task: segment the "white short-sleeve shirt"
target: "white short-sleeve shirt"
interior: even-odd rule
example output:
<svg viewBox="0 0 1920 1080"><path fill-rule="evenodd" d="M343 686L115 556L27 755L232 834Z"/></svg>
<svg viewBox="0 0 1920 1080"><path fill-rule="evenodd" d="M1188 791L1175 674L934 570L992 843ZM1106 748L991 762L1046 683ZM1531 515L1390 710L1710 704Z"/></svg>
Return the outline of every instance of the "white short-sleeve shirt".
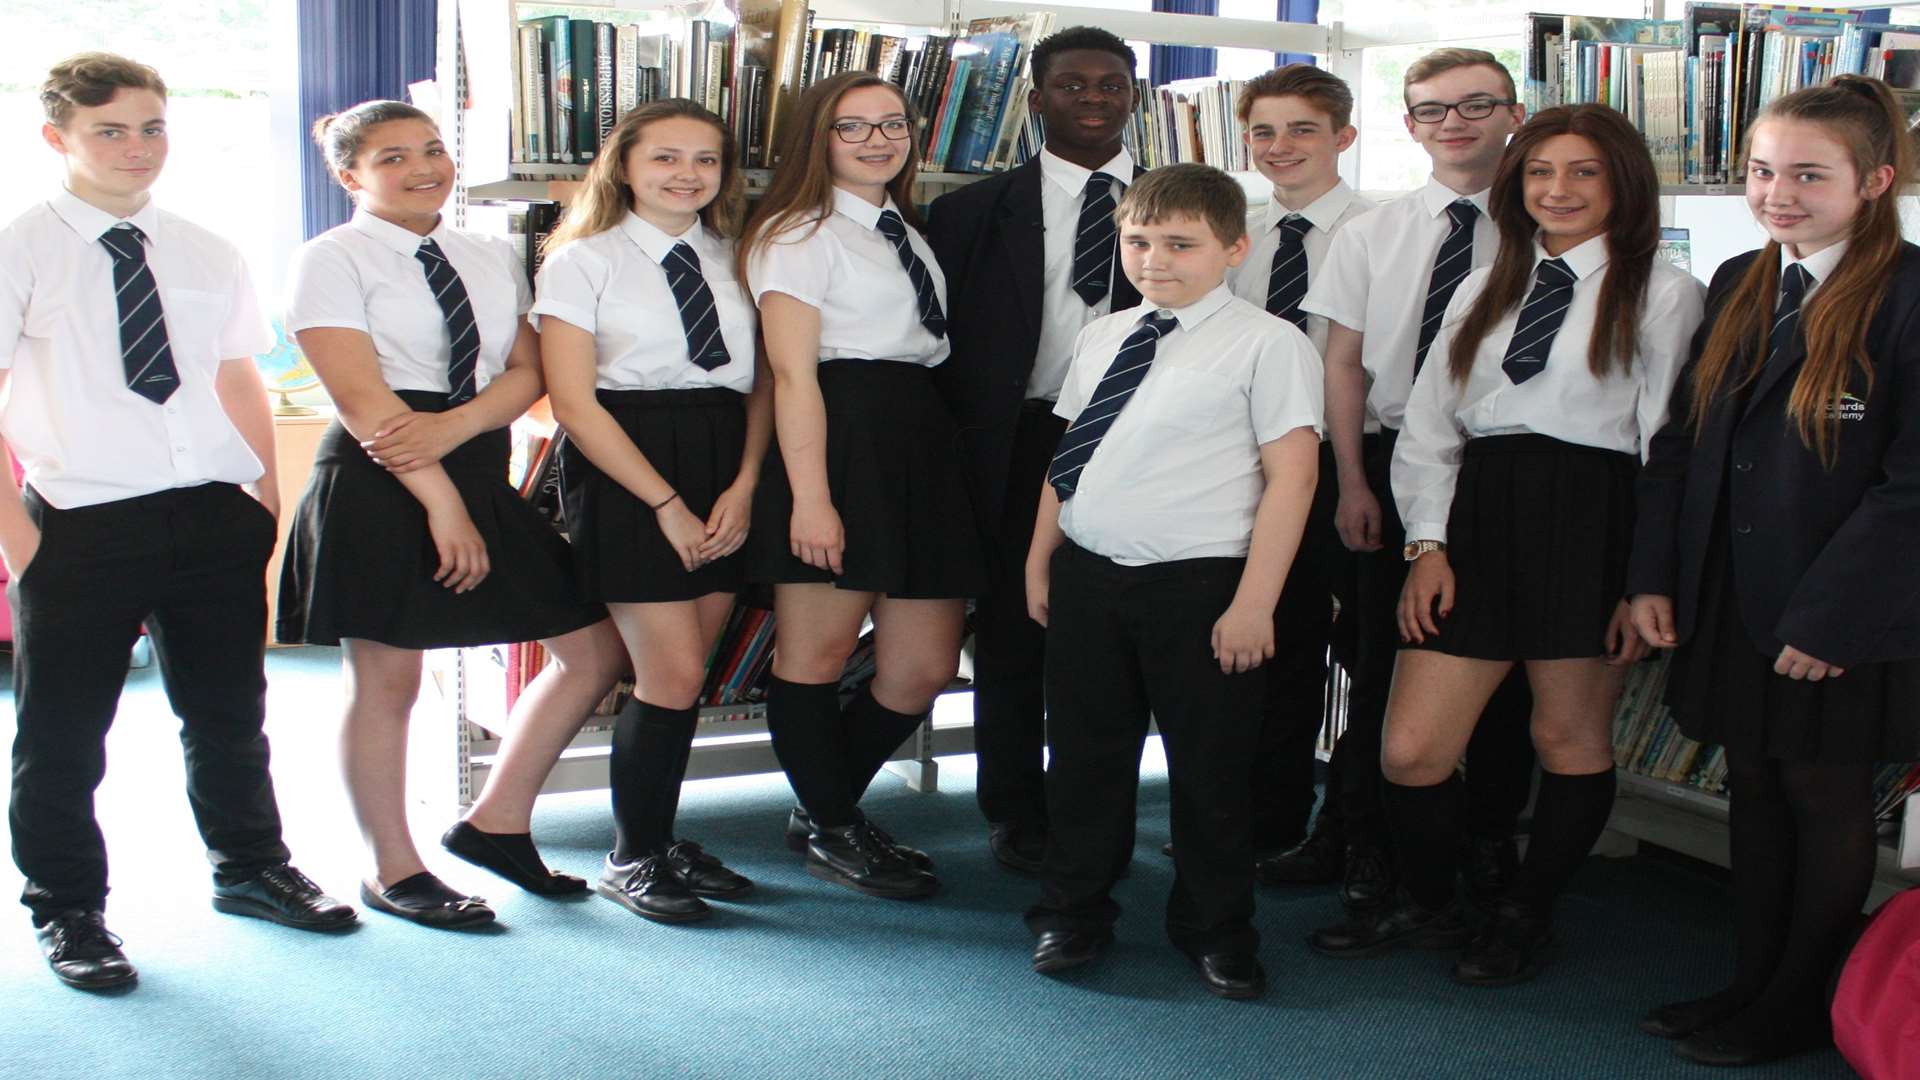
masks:
<svg viewBox="0 0 1920 1080"><path fill-rule="evenodd" d="M782 292L820 310L820 359L859 358L898 361L933 367L943 362L951 352L947 337L934 335L921 324L914 287L893 246L876 228L882 209L897 209L889 196L883 208L836 187L833 212L824 218L801 223L760 244L749 256L748 279L756 303L769 292ZM923 236L909 224L906 230L909 244L929 272L943 313L949 312L944 274Z"/></svg>
<svg viewBox="0 0 1920 1080"><path fill-rule="evenodd" d="M1452 224L1446 206L1463 196L1430 177L1421 189L1387 203L1342 228L1331 244L1324 269L1311 283L1301 309L1363 333L1361 361L1369 377L1364 430L1399 427L1412 386L1418 335L1435 257ZM1491 264L1498 244L1497 230L1487 215L1489 191L1467 196L1478 208L1471 265L1477 268Z"/></svg>
<svg viewBox="0 0 1920 1080"><path fill-rule="evenodd" d="M757 312L736 279L730 245L697 222L681 235L671 235L630 212L616 227L566 244L546 257L538 277L531 318L537 328L542 317L558 318L594 335L597 361L596 388L642 390L725 388L747 394L753 387ZM690 362L684 326L662 262L680 241L693 247L712 297L730 362L709 371Z"/></svg>
<svg viewBox="0 0 1920 1080"><path fill-rule="evenodd" d="M1653 262L1632 362L1627 371L1610 370L1606 378L1594 378L1587 359L1609 253L1605 236L1589 240L1559 256L1576 276L1572 296L1541 371L1516 385L1501 367L1525 299L1492 325L1477 350L1464 386L1448 372L1448 357L1458 326L1486 285L1491 270L1475 270L1454 294L1408 403L1392 463L1392 488L1409 540L1444 540L1465 442L1472 438L1532 432L1570 443L1644 457L1652 437L1665 424L1673 385L1687 358L1691 339L1703 316L1705 289L1698 280L1661 259ZM1535 243L1534 265L1549 256Z"/></svg>
<svg viewBox="0 0 1920 1080"><path fill-rule="evenodd" d="M1040 333L1026 393L1029 398L1057 399L1072 359L1074 340L1087 324L1112 312L1113 290L1091 307L1073 289L1073 264L1080 212L1093 173L1098 170L1116 179L1108 185L1117 202L1133 177L1134 161L1125 149L1097 170L1090 170L1058 157L1043 147L1039 154L1044 259ZM1110 281L1116 284L1123 279L1116 243Z"/></svg>
<svg viewBox="0 0 1920 1080"><path fill-rule="evenodd" d="M1282 221L1295 212L1272 199L1265 206L1249 214L1248 227L1250 246L1246 259L1228 272L1228 283L1234 294L1264 309ZM1340 181L1298 213L1311 224L1302 241L1307 263L1309 289L1320 276L1335 235L1350 222L1375 209L1379 205L1358 195L1344 181ZM1328 333L1326 317L1309 313L1304 329L1319 354L1324 355Z"/></svg>
<svg viewBox="0 0 1920 1080"><path fill-rule="evenodd" d="M245 362L274 348L274 335L261 313L243 257L228 241L149 203L127 220L147 236L147 263L159 288L167 337L181 383L164 404L156 404L126 388L111 256L98 239L121 220L66 191L0 228L0 368L10 371L0 429L25 468L25 480L51 505L65 510L211 482L249 483L260 478L264 468L222 408L213 381L222 362Z"/></svg>
<svg viewBox="0 0 1920 1080"><path fill-rule="evenodd" d="M1077 479L1075 494L1062 505L1059 522L1067 537L1083 548L1123 564L1136 565L1202 557L1244 557L1249 549L1254 517L1266 484L1259 448L1299 428L1321 429L1323 378L1319 356L1301 331L1231 293L1224 283L1190 306L1171 310L1178 324L1158 341L1152 366ZM1155 307L1149 303L1097 320L1082 331L1055 413L1071 422L1085 407L1126 338Z"/></svg>
<svg viewBox="0 0 1920 1080"><path fill-rule="evenodd" d="M444 317L416 254L424 238L434 240L457 273L467 293L481 343L474 386L481 390L504 370L522 320L533 304L520 257L505 239L460 232L443 219L427 238L359 209L350 221L306 242L293 256L287 295L286 327L289 333L320 327L355 329L370 334L383 377L390 389L448 393L451 346Z"/></svg>

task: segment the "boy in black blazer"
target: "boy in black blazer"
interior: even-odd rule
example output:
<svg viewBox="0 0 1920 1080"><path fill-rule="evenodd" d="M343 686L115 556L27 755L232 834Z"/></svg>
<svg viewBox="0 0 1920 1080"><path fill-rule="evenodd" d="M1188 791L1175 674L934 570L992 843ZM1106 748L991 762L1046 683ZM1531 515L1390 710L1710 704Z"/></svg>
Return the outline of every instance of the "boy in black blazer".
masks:
<svg viewBox="0 0 1920 1080"><path fill-rule="evenodd" d="M1033 50L1030 107L1043 118L1048 139L1040 154L1019 167L947 194L931 205L927 235L948 282L950 356L935 376L960 427L971 494L988 550L990 582L975 615L975 722L979 799L996 859L1017 872L1036 873L1046 847L1047 819L1044 785L1043 629L1029 618L1022 574L1045 472L1066 422L1053 414L1078 329L1095 319L1139 304L1139 294L1118 269L1113 208L1139 171L1122 145L1122 133L1136 103L1134 52L1119 38L1095 27L1071 27L1040 41Z"/></svg>

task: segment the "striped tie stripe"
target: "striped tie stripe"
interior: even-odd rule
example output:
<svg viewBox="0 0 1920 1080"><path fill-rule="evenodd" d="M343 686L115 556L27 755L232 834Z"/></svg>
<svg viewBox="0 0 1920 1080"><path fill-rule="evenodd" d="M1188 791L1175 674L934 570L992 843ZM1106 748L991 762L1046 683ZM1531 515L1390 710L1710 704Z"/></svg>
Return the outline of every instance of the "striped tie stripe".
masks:
<svg viewBox="0 0 1920 1080"><path fill-rule="evenodd" d="M449 341L448 382L448 404L459 405L475 397L477 385L477 361L481 345L476 323L464 285L437 242L429 238L423 240L415 253L416 260L421 263L429 286L442 313Z"/></svg>
<svg viewBox="0 0 1920 1080"><path fill-rule="evenodd" d="M720 333L720 325L714 297L706 282L697 253L686 241L675 243L662 263L670 289L675 297L688 348L690 362L708 372L730 363L731 356Z"/></svg>
<svg viewBox="0 0 1920 1080"><path fill-rule="evenodd" d="M1564 321L1577 277L1563 260L1555 258L1541 261L1535 269L1535 283L1521 309L1501 367L1515 385L1522 384L1542 371L1553 343Z"/></svg>
<svg viewBox="0 0 1920 1080"><path fill-rule="evenodd" d="M1048 471L1048 480L1063 503L1073 495L1081 472L1091 460L1102 439L1146 376L1154 358L1158 340L1175 327L1176 319L1170 312L1159 310L1142 318L1125 340L1094 390L1090 400L1061 438Z"/></svg>
<svg viewBox="0 0 1920 1080"><path fill-rule="evenodd" d="M1445 208L1450 221L1450 229L1436 253L1417 337L1414 370L1416 376L1423 365L1452 295L1461 281L1470 272L1474 238L1474 224L1479 212L1477 206L1463 197L1451 203Z"/></svg>
<svg viewBox="0 0 1920 1080"><path fill-rule="evenodd" d="M1307 315L1299 309L1309 287L1309 270L1304 243L1305 236L1312 227L1311 222L1298 214L1289 214L1278 224L1279 238L1271 266L1265 307L1268 312L1305 330Z"/></svg>
<svg viewBox="0 0 1920 1080"><path fill-rule="evenodd" d="M103 233L99 239L113 260L112 271L126 385L133 392L157 404L166 402L181 383L172 356L157 284L147 261L144 233L131 223L121 223Z"/></svg>
<svg viewBox="0 0 1920 1080"><path fill-rule="evenodd" d="M1089 307L1099 304L1111 291L1114 259L1117 249L1117 229L1114 219L1116 204L1113 191L1117 179L1103 172L1093 172L1084 188L1074 247L1072 288Z"/></svg>
<svg viewBox="0 0 1920 1080"><path fill-rule="evenodd" d="M1769 337L1768 365L1789 346L1798 330L1798 321L1803 300L1810 283L1810 274L1797 262L1786 268L1782 275L1781 292L1776 308L1775 318Z"/></svg>
<svg viewBox="0 0 1920 1080"><path fill-rule="evenodd" d="M909 242L904 221L893 209L881 211L876 227L891 243L914 288L920 322L931 333L938 337L946 337L946 322L930 273Z"/></svg>

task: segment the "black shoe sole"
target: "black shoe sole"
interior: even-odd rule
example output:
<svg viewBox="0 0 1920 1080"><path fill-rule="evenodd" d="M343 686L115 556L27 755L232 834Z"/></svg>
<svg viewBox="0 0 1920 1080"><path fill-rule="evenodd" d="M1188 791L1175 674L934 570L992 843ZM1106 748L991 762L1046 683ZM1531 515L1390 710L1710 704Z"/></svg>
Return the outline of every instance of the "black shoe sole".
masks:
<svg viewBox="0 0 1920 1080"><path fill-rule="evenodd" d="M697 896L707 899L730 900L745 896L753 891L755 886L753 882L749 881L744 885L730 889L722 890L705 888L689 885L689 889Z"/></svg>
<svg viewBox="0 0 1920 1080"><path fill-rule="evenodd" d="M1031 968L1036 974L1051 975L1076 969L1085 966L1102 957L1111 941L1102 941L1099 946L1084 955L1074 957L1056 956L1044 961L1036 959L1032 961Z"/></svg>
<svg viewBox="0 0 1920 1080"><path fill-rule="evenodd" d="M1325 948L1309 940L1309 947L1321 955L1336 958L1348 958L1369 957L1399 948L1409 948L1427 951L1447 951L1461 949L1468 943L1468 934L1430 935L1415 934L1393 938L1362 947L1339 949Z"/></svg>
<svg viewBox="0 0 1920 1080"><path fill-rule="evenodd" d="M692 923L705 920L713 916L710 908L680 914L649 911L635 904L623 890L602 883L594 885L594 891L632 913L648 920L671 925Z"/></svg>
<svg viewBox="0 0 1920 1080"><path fill-rule="evenodd" d="M93 992L109 992L131 988L138 980L138 970L131 970L123 976L89 979L78 979L69 977L49 967L50 972L64 985L79 990Z"/></svg>
<svg viewBox="0 0 1920 1080"><path fill-rule="evenodd" d="M1704 1019L1699 1023L1671 1024L1661 1019L1656 1011L1641 1018L1637 1023L1638 1028L1649 1035L1668 1040L1677 1040L1685 1038L1707 1028L1725 1017L1714 1019Z"/></svg>
<svg viewBox="0 0 1920 1080"><path fill-rule="evenodd" d="M910 890L899 890L882 888L859 881L844 874L829 866L809 860L806 866L807 873L821 880L847 888L875 898L910 901L924 899L933 895L940 888L937 879L928 878L925 883Z"/></svg>
<svg viewBox="0 0 1920 1080"><path fill-rule="evenodd" d="M401 907L362 885L360 898L370 908L427 928L443 930L460 930L476 928L493 924L496 920L496 913L489 907L475 909L471 908L453 915L446 921L431 921L421 917L421 913ZM434 912L441 909L428 909Z"/></svg>
<svg viewBox="0 0 1920 1080"><path fill-rule="evenodd" d="M1541 966L1538 962L1532 962L1518 971L1508 975L1492 978L1476 978L1465 976L1456 969L1453 973L1453 980L1461 985L1484 988L1499 988L1511 986L1531 981L1540 974Z"/></svg>
<svg viewBox="0 0 1920 1080"><path fill-rule="evenodd" d="M214 895L211 899L212 907L217 911L227 914L261 919L296 929L320 932L337 932L358 926L357 914L350 913L345 919L321 920L301 920L287 915L270 905L249 898Z"/></svg>
<svg viewBox="0 0 1920 1080"><path fill-rule="evenodd" d="M1254 987L1244 988L1230 988L1219 986L1203 978L1201 982L1205 989L1215 996L1223 999L1239 1001L1256 999L1265 995L1266 987L1264 983Z"/></svg>

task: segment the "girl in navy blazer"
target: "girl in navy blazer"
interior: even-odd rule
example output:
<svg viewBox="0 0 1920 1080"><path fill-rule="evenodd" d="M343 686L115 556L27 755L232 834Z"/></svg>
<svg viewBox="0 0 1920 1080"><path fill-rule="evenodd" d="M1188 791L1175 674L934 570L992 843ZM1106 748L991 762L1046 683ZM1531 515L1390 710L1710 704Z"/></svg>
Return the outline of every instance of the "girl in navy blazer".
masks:
<svg viewBox="0 0 1920 1080"><path fill-rule="evenodd" d="M1874 762L1920 758L1920 570L1906 550L1920 530L1920 249L1903 241L1894 197L1913 172L1913 149L1891 92L1877 80L1845 76L1773 101L1749 133L1747 199L1770 242L1722 266L1712 281L1708 314L1639 484L1639 519L1628 583L1635 626L1656 647L1677 647L1666 698L1687 735L1726 746L1732 794L1731 856L1738 906L1736 974L1732 985L1707 997L1658 1007L1641 1022L1648 1032L1676 1039L1683 1058L1729 1066L1770 1060L1827 1043L1825 991L1867 894L1875 864L1871 785Z"/></svg>

